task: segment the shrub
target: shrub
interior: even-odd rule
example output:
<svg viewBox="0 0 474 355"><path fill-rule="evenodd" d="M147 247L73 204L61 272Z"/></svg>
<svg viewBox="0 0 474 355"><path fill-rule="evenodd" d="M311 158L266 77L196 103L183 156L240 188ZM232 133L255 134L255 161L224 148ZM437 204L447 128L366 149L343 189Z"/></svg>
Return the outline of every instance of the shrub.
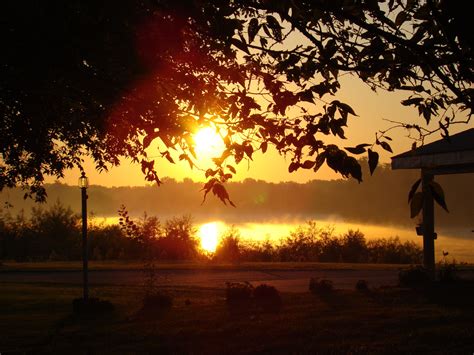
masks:
<svg viewBox="0 0 474 355"><path fill-rule="evenodd" d="M440 261L439 265L437 275L438 280L441 282L453 282L457 280L457 267L456 262L453 258L452 262L448 262L445 256L444 259L441 263Z"/></svg>
<svg viewBox="0 0 474 355"><path fill-rule="evenodd" d="M315 278L311 278L309 284L309 290L313 293L315 294L320 293L320 294L327 293L333 291L333 284L331 280Z"/></svg>
<svg viewBox="0 0 474 355"><path fill-rule="evenodd" d="M362 291L367 291L369 290L368 283L366 280L358 280L355 286L356 290L359 291L364 292Z"/></svg>
<svg viewBox="0 0 474 355"><path fill-rule="evenodd" d="M142 310L147 311L163 311L167 310L171 308L173 301L173 297L168 294L158 291L145 295L143 299L143 305Z"/></svg>
<svg viewBox="0 0 474 355"><path fill-rule="evenodd" d="M236 304L241 304L250 303L253 291L253 287L250 283L246 282L227 282L226 285L227 286L226 291L226 302L233 305Z"/></svg>
<svg viewBox="0 0 474 355"><path fill-rule="evenodd" d="M266 311L271 312L276 312L280 311L282 303L280 294L278 290L274 287L266 284L261 284L254 289L253 293L255 301L257 307L261 308Z"/></svg>
<svg viewBox="0 0 474 355"><path fill-rule="evenodd" d="M401 286L412 287L417 287L424 286L430 283L431 279L429 271L423 267L419 266L414 267L404 270L399 271L399 282Z"/></svg>
<svg viewBox="0 0 474 355"><path fill-rule="evenodd" d="M109 301L105 300L101 300L98 298L89 298L87 302L85 302L84 298L77 298L73 300L73 312L78 315L97 315L111 313L113 312L115 308L113 304Z"/></svg>

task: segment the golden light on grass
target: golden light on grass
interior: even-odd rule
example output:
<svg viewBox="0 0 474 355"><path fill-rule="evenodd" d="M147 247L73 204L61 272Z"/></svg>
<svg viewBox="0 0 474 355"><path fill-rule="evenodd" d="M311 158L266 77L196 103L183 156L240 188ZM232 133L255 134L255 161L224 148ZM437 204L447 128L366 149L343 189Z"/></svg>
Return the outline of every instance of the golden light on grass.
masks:
<svg viewBox="0 0 474 355"><path fill-rule="evenodd" d="M194 140L196 145L195 149L198 157L207 158L217 157L220 156L225 148L225 145L221 137L214 128L210 127L206 127L201 129L196 133L194 135Z"/></svg>
<svg viewBox="0 0 474 355"><path fill-rule="evenodd" d="M216 248L218 244L218 236L219 232L217 222L212 222L203 225L199 228L198 235L200 239L202 249L208 252L215 252Z"/></svg>

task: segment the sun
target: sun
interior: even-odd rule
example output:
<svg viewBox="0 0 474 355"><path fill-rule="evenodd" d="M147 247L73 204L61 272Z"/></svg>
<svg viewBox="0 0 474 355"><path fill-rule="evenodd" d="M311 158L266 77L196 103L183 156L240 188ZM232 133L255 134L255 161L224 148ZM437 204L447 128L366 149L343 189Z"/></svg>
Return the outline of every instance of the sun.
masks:
<svg viewBox="0 0 474 355"><path fill-rule="evenodd" d="M201 128L198 132L194 134L195 150L199 157L208 157L206 158L216 157L222 154L223 150L225 149L225 145L220 135L216 131L216 130L210 127L204 127L206 128Z"/></svg>
<svg viewBox="0 0 474 355"><path fill-rule="evenodd" d="M202 225L199 229L198 234L201 241L201 246L205 251L210 252L215 252L216 248L218 244L218 235L219 233L217 223L212 222Z"/></svg>

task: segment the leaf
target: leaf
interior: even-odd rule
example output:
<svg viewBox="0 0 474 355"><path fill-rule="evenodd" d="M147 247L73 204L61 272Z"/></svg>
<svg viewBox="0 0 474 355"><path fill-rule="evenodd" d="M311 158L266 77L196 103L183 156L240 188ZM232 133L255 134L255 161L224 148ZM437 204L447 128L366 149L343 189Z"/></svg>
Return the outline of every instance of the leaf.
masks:
<svg viewBox="0 0 474 355"><path fill-rule="evenodd" d="M258 32L259 28L259 24L257 19L256 18L252 18L249 23L248 28L248 36L249 44L251 44L255 38Z"/></svg>
<svg viewBox="0 0 474 355"><path fill-rule="evenodd" d="M434 181L430 181L429 186L432 193L434 199L445 211L449 213L446 202L445 201L445 197L444 192L441 186L441 185Z"/></svg>
<svg viewBox="0 0 474 355"><path fill-rule="evenodd" d="M418 179L412 186L408 195L408 204L412 199L421 182L421 179Z"/></svg>
<svg viewBox="0 0 474 355"><path fill-rule="evenodd" d="M300 166L304 169L311 169L315 164L315 162L313 161L307 160Z"/></svg>
<svg viewBox="0 0 474 355"><path fill-rule="evenodd" d="M279 23L276 19L276 18L270 15L269 14L266 18L268 26L269 26L272 32L273 36L277 42L280 42L282 40L282 36L281 27Z"/></svg>
<svg viewBox="0 0 474 355"><path fill-rule="evenodd" d="M324 163L326 158L326 154L322 153L320 155L319 153L316 159L315 164L315 165L313 169L315 172L319 170L320 168Z"/></svg>
<svg viewBox="0 0 474 355"><path fill-rule="evenodd" d="M406 11L400 11L396 17L395 21L395 25L398 27L404 23L402 22L404 22L410 17L409 13L405 12Z"/></svg>
<svg viewBox="0 0 474 355"><path fill-rule="evenodd" d="M368 162L371 175L373 175L373 173L375 170L378 164L379 159L379 155L378 153L373 151L370 149L368 149Z"/></svg>
<svg viewBox="0 0 474 355"><path fill-rule="evenodd" d="M355 147L345 147L344 149L348 151L353 154L361 154L366 152L365 146L366 147L371 145L367 144L360 144Z"/></svg>
<svg viewBox="0 0 474 355"><path fill-rule="evenodd" d="M337 103L336 105L342 110L355 116L358 116L352 108L347 104L337 101Z"/></svg>
<svg viewBox="0 0 474 355"><path fill-rule="evenodd" d="M250 53L248 49L247 44L235 38L232 38L230 41L232 45L233 45L239 49L250 55Z"/></svg>
<svg viewBox="0 0 474 355"><path fill-rule="evenodd" d="M169 152L170 151L166 151L164 154L164 157L171 163L175 164L175 163Z"/></svg>
<svg viewBox="0 0 474 355"><path fill-rule="evenodd" d="M217 172L217 170L215 170L208 168L205 173L205 177L208 178L210 176L215 176L215 175Z"/></svg>
<svg viewBox="0 0 474 355"><path fill-rule="evenodd" d="M268 143L265 141L266 142L262 142L261 146L260 144L260 150L261 148L263 154L264 153L266 152L268 147Z"/></svg>
<svg viewBox="0 0 474 355"><path fill-rule="evenodd" d="M219 183L215 183L212 188L212 190L215 196L216 196L225 204L226 204L226 200L228 200L232 206L236 207L235 206L229 198L228 192L227 191L223 185Z"/></svg>
<svg viewBox="0 0 474 355"><path fill-rule="evenodd" d="M416 105L423 101L423 98L417 97L415 98L411 98L401 101L401 104L405 106Z"/></svg>
<svg viewBox="0 0 474 355"><path fill-rule="evenodd" d="M413 218L417 216L420 212L423 206L423 193L421 192L416 192L413 197L410 204L410 217Z"/></svg>
<svg viewBox="0 0 474 355"><path fill-rule="evenodd" d="M292 172L297 170L299 167L299 163L295 162L294 162L290 163L290 164L288 168L289 173L293 173Z"/></svg>
<svg viewBox="0 0 474 355"><path fill-rule="evenodd" d="M393 153L393 152L390 145L386 142L382 141L381 143L380 141L380 145L381 145L384 150L385 148L385 150L390 152Z"/></svg>
<svg viewBox="0 0 474 355"><path fill-rule="evenodd" d="M231 165L227 165L227 168L234 174L236 174L236 169Z"/></svg>

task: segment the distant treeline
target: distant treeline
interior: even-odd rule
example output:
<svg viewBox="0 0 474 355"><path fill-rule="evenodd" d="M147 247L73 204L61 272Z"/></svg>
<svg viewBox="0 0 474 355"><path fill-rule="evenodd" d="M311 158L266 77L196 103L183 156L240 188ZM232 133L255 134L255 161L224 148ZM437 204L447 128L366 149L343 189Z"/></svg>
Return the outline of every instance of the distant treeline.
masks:
<svg viewBox="0 0 474 355"><path fill-rule="evenodd" d="M196 236L196 229L190 216L174 217L162 222L156 217L145 216L139 219L131 218L123 207L120 212L120 224L110 225L92 223L89 227L89 252L91 260L213 260L221 262L260 261L315 261L326 262L421 263L422 249L413 242L402 243L398 238L380 239L367 241L361 231L349 231L341 236L335 236L330 228L319 229L315 222L311 222L294 230L288 237L275 244L268 242L242 242L237 229L233 226L221 236L221 241L215 253L209 253L201 250L199 240ZM81 238L80 217L70 209L57 203L47 210L35 208L28 219L23 213L13 216L8 212L0 214L0 256L2 260L33 261L52 260L79 260L81 256Z"/></svg>
<svg viewBox="0 0 474 355"><path fill-rule="evenodd" d="M203 193L201 192L202 184L186 179L180 183L172 179L165 179L165 183L159 187L117 187L109 188L98 186L91 186L88 191L89 199L89 210L94 212L97 216L116 216L121 204L125 204L132 216L140 216L146 211L163 219L177 215L190 214L198 221L219 219L229 223L269 220L296 219L322 219L333 216L337 216L348 221L413 226L416 222L410 219L407 196L411 186L419 177L419 171L392 171L387 164L378 167L372 177L368 171L364 171L364 182L360 184L351 180L336 180L330 181L316 180L303 184L289 182L276 184L249 179L227 184L228 191L237 208L225 206L210 195L202 205ZM436 179L444 189L450 214L436 207L436 219L437 227L463 226L474 228L474 203L473 174L463 175L437 176ZM58 200L75 211L80 212L80 190L76 187L56 183L47 186L48 200L50 205ZM3 190L0 195L1 201L6 202L12 212L16 213L23 209L28 212L35 204L30 200L23 200L23 192L19 189Z"/></svg>

